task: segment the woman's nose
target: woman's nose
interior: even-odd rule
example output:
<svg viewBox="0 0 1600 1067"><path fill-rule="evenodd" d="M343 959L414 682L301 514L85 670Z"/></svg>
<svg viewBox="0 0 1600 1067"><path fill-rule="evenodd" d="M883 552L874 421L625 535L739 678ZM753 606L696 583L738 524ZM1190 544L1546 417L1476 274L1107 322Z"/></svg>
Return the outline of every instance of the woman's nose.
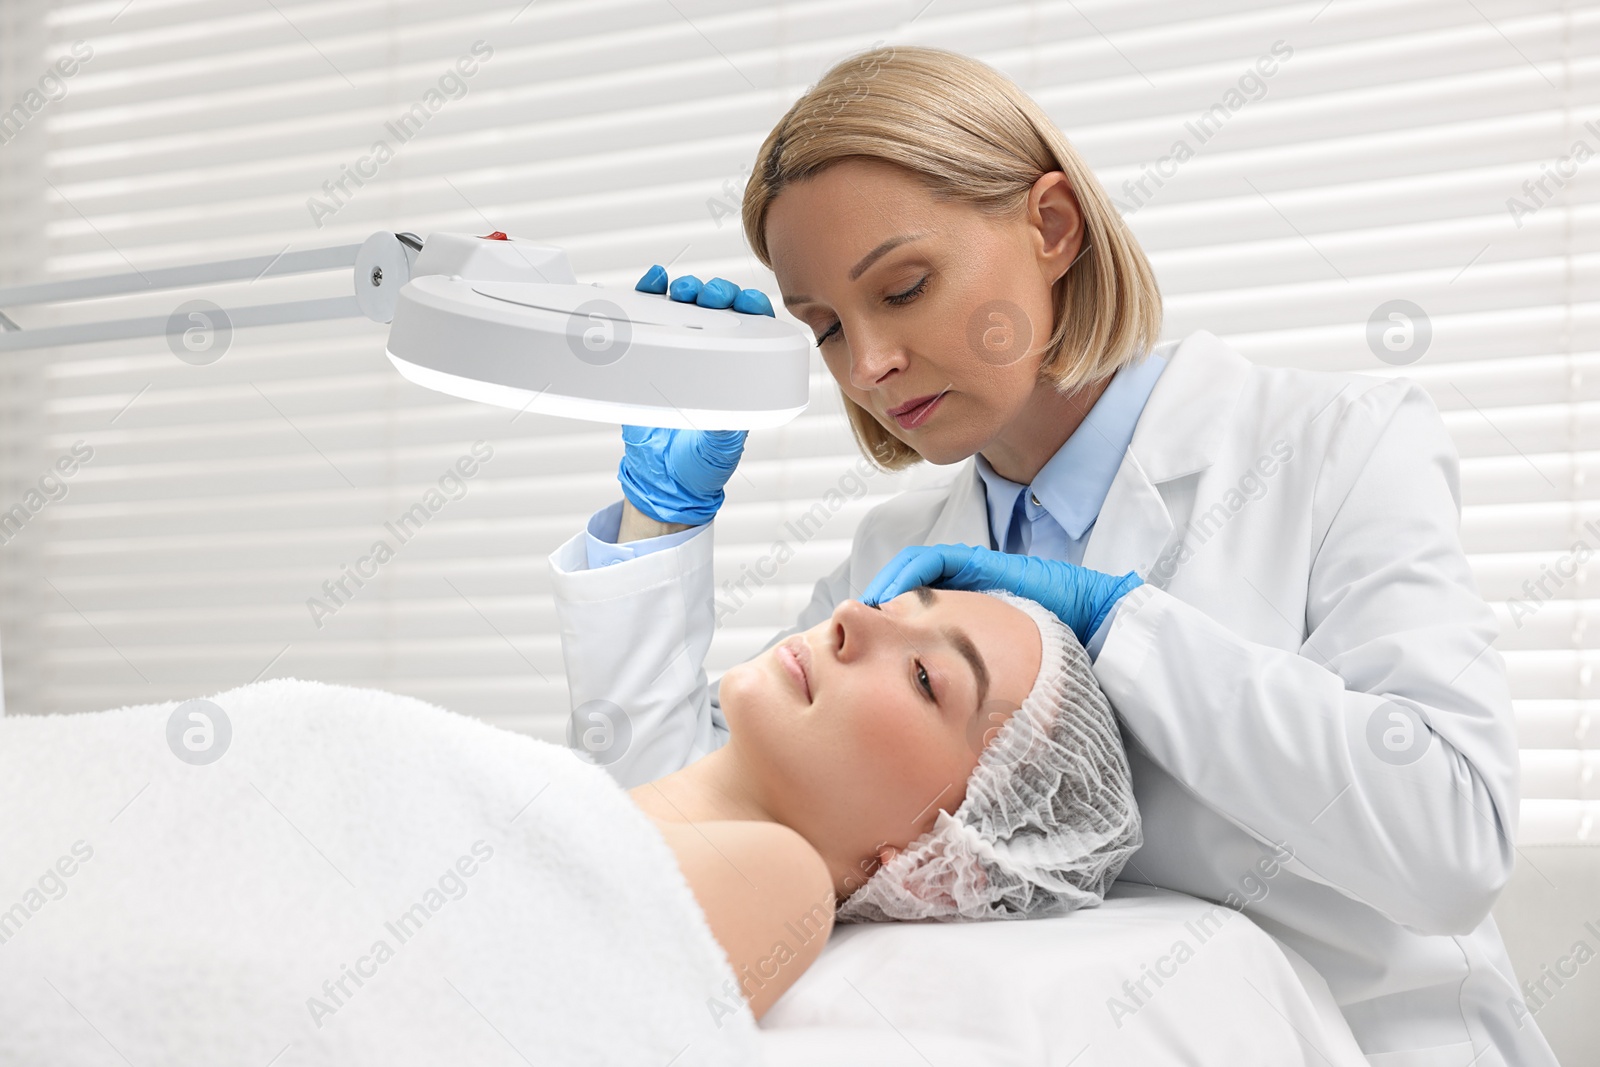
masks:
<svg viewBox="0 0 1600 1067"><path fill-rule="evenodd" d="M869 607L858 600L844 599L836 607L832 615L833 631L833 652L843 663L858 660L868 655L877 642L880 632L888 622L880 609Z"/></svg>
<svg viewBox="0 0 1600 1067"><path fill-rule="evenodd" d="M890 339L874 336L858 337L850 341L850 359L849 376L851 384L856 389L865 391L880 387L891 374L905 368L907 362L902 347Z"/></svg>

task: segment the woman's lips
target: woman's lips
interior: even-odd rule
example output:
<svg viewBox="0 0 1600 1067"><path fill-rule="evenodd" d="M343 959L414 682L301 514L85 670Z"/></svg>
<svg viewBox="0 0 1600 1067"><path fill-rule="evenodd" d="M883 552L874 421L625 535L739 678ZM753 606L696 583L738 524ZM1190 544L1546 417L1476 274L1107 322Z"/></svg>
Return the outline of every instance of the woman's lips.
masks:
<svg viewBox="0 0 1600 1067"><path fill-rule="evenodd" d="M810 658L808 646L798 636L777 647L777 658L785 670L795 681L798 688L808 702L812 702L812 697L807 667Z"/></svg>
<svg viewBox="0 0 1600 1067"><path fill-rule="evenodd" d="M948 390L913 401L908 405L902 405L890 411L892 416L903 429L913 429L924 423L941 403Z"/></svg>

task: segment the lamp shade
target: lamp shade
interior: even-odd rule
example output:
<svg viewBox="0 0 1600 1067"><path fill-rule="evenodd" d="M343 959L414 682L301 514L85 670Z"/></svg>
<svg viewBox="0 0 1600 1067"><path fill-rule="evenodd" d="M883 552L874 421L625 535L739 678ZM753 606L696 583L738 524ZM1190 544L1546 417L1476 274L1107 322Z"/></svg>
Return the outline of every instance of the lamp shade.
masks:
<svg viewBox="0 0 1600 1067"><path fill-rule="evenodd" d="M802 412L808 403L810 341L803 328L771 317L703 307L656 294L575 283L563 252L552 246L439 233L430 235L395 300L386 353L402 375L421 385L447 394L506 407L596 421L691 429L753 429L781 425Z"/></svg>

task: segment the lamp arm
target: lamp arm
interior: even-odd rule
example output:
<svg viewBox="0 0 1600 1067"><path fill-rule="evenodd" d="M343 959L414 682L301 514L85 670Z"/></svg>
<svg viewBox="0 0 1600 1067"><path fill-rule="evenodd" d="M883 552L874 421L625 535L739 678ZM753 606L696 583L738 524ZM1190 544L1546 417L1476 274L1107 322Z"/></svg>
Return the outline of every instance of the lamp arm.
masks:
<svg viewBox="0 0 1600 1067"><path fill-rule="evenodd" d="M413 234L378 232L363 243L297 251L57 281L0 287L0 308L64 302L135 293L344 269L352 269L352 292L344 296L299 300L226 309L233 327L320 321L364 316L379 322L389 322L398 290L410 279L410 269L424 243ZM0 310L0 352L161 335L169 329L169 319L158 316L76 323L58 326L24 328Z"/></svg>

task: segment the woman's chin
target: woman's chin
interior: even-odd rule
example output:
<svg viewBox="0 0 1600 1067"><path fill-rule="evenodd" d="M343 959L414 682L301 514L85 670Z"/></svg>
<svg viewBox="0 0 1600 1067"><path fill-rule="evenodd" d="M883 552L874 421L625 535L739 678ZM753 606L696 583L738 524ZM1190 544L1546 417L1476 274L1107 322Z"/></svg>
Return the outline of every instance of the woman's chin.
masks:
<svg viewBox="0 0 1600 1067"><path fill-rule="evenodd" d="M747 713L768 714L782 699L770 671L763 668L764 655L731 666L723 675L719 684L719 697L724 716L731 730L737 730L739 722L744 719Z"/></svg>
<svg viewBox="0 0 1600 1067"><path fill-rule="evenodd" d="M915 450L925 462L938 466L945 466L963 461L979 451L987 443L972 432L970 427L952 425L948 426L928 426L920 430L896 435L902 442ZM944 412L936 412L935 418Z"/></svg>
<svg viewBox="0 0 1600 1067"><path fill-rule="evenodd" d="M764 782L766 790L775 798L795 796L811 772L810 746L800 713L807 710L802 701L797 708L794 694L783 690L784 680L764 664L765 656L760 656L727 669L720 682L720 702L730 733L728 744L737 746L741 763Z"/></svg>

